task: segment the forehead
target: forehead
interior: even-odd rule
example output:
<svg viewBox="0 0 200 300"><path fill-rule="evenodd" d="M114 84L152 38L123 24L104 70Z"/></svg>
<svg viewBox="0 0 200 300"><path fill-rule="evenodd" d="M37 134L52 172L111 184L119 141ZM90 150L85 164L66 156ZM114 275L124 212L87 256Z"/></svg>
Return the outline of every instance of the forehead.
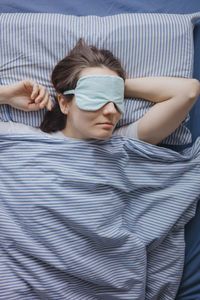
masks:
<svg viewBox="0 0 200 300"><path fill-rule="evenodd" d="M118 74L114 71L111 70L106 67L102 66L103 67L95 67L85 68L85 69L81 71L80 76L80 78L84 76L91 75L111 75L118 76Z"/></svg>

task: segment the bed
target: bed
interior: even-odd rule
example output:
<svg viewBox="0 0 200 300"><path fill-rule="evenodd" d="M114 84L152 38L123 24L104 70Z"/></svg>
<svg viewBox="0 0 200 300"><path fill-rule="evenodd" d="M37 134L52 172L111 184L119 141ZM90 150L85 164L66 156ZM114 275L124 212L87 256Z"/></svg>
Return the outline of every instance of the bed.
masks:
<svg viewBox="0 0 200 300"><path fill-rule="evenodd" d="M122 3L118 1L106 1L100 3L96 3L89 1L83 5L81 1L73 1L70 5L62 1L50 2L34 2L21 1L20 4L16 1L10 1L2 0L0 6L0 10L3 15L7 13L39 13L58 14L82 16L95 15L103 17L117 14L132 13L148 13L187 14L192 14L200 11L200 4L195 0L189 2L185 0L180 3L179 1L168 2L164 1L146 1L141 3L140 1L129 1L127 0ZM186 239L185 265L179 291L176 297L177 300L182 299L188 300L196 299L200 299L200 240L198 228L200 224L199 220L200 208L198 205L195 217L187 224L185 229ZM190 118L185 124L184 131L188 127L193 134L184 141L177 144L174 143L180 132L175 136L165 142L162 146L174 149L178 151L188 147L195 142L200 133L200 98L190 113ZM189 69L186 70L186 73L180 75L187 77L194 77L200 80L200 23L196 14L193 19L195 19L194 36L194 56L192 56ZM19 77L11 76L4 67L1 71L1 84L5 84L5 77L8 83L24 77L24 73L18 73ZM6 115L7 112L6 107L3 112L7 118L15 118L16 112L9 112L9 115ZM48 86L48 81L43 82L37 73L34 79L38 79ZM123 122L131 121L127 115ZM41 295L37 295L38 299L46 299ZM7 18L6 25L11 21ZM19 119L27 120L24 116ZM117 19L116 23L120 21ZM188 131L185 132L187 136ZM127 101L127 107L129 105Z"/></svg>

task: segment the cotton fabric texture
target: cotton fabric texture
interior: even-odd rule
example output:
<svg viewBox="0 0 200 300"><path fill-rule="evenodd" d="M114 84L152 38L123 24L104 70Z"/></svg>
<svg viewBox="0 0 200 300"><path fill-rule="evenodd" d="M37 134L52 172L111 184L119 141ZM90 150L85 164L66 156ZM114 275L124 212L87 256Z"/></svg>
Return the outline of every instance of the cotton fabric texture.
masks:
<svg viewBox="0 0 200 300"><path fill-rule="evenodd" d="M53 99L55 92L50 81L50 75L57 62L65 57L81 37L89 44L112 51L114 55L120 59L128 77L161 76L172 76L189 78L193 77L194 50L193 39L193 29L200 16L200 12L192 14L172 14L146 13L121 14L104 17L92 16L77 17L72 15L32 13L13 13L0 15L1 36L0 51L1 55L0 70L0 77L1 83L6 85L25 78L30 78L47 87ZM14 121L37 127L41 124L45 110L34 112L22 112L5 105L0 107L2 121ZM143 99L125 99L125 112L118 124L119 127L134 122L143 116L153 104ZM172 134L162 142L165 144L176 145L189 144L192 140L192 135L185 125L188 119Z"/></svg>
<svg viewBox="0 0 200 300"><path fill-rule="evenodd" d="M184 226L195 213L196 202L200 193L200 139L192 147L179 154L175 152L131 139L113 136L109 141L91 140L87 141L71 139L54 139L48 136L22 135L0 135L0 144L1 185L0 194L0 238L1 242L0 271L0 299L20 300L37 299L112 299L150 300L155 299L174 299L182 274L184 255Z"/></svg>

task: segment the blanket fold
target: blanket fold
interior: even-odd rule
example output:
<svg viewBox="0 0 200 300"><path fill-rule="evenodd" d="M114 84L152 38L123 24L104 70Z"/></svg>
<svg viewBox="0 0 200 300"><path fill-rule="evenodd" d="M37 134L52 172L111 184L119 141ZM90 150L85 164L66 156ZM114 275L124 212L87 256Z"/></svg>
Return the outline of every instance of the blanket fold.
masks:
<svg viewBox="0 0 200 300"><path fill-rule="evenodd" d="M0 282L0 299L38 299L84 299L146 299L174 299L182 273L184 253L184 226L194 215L197 201L200 196L200 139L191 147L179 153L132 139L113 136L109 141L64 139L22 135L0 135L0 239L1 243Z"/></svg>

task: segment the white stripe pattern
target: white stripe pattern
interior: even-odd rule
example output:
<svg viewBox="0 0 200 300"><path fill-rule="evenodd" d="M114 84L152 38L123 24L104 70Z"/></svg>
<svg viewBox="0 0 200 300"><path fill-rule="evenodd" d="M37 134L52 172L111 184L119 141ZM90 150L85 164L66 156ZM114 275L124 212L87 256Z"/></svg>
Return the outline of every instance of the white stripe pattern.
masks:
<svg viewBox="0 0 200 300"><path fill-rule="evenodd" d="M122 14L104 17L92 16L86 16L80 17L69 15L30 13L0 14L0 20L1 32L0 55L1 59L0 74L1 84L8 84L26 78L30 78L46 86L53 98L54 92L50 79L51 72L56 63L69 53L76 43L79 38L83 37L87 43L95 45L100 48L109 49L120 59L128 77L155 76L174 76L190 78L193 74L193 31L194 23L200 18L200 12L198 13L182 15L176 14L158 14L154 13L146 14ZM43 117L45 110L31 113L24 112L5 106L0 106L1 118L3 121L10 120L33 126L39 126ZM135 121L142 116L151 105L146 101L125 99L126 111L118 125L121 126ZM186 144L191 142L191 135L184 123L173 134L164 141L165 144Z"/></svg>
<svg viewBox="0 0 200 300"><path fill-rule="evenodd" d="M0 140L0 229L1 251L0 262L0 299L19 300L45 299L49 300L72 299L93 299L129 299L133 300L174 299L182 273L184 252L184 225L194 215L196 202L200 195L200 139L189 149L180 154L167 149L156 147L133 139L114 137L109 141L86 141L22 135L1 135Z"/></svg>

